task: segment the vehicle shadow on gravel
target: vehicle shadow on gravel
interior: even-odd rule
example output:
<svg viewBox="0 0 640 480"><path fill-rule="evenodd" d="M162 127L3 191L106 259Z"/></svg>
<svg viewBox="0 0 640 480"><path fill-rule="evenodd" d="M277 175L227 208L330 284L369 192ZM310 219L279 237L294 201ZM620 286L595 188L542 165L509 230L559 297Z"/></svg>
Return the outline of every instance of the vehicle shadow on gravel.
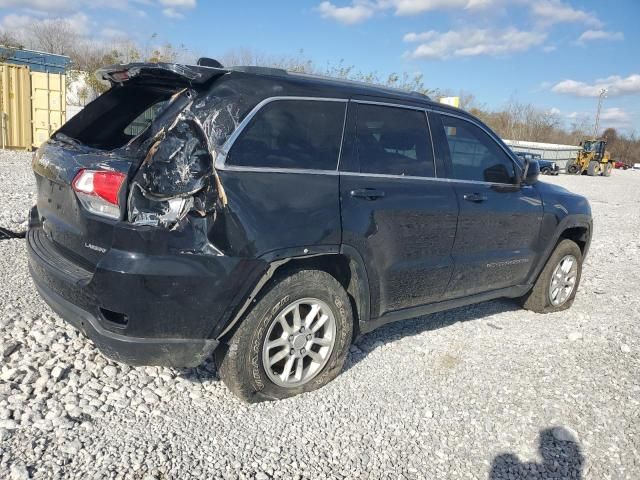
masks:
<svg viewBox="0 0 640 480"><path fill-rule="evenodd" d="M488 480L509 480L513 479L540 480L553 478L579 480L583 479L582 472L584 464L584 457L575 435L570 431L562 427L554 427L540 431L538 451L542 459L542 463L532 462L521 462L515 454L507 453L499 455L494 458Z"/></svg>
<svg viewBox="0 0 640 480"><path fill-rule="evenodd" d="M507 299L499 299L436 313L412 319L392 323L381 327L370 333L363 335L357 339L352 347L350 356L345 365L345 372L366 358L368 354L378 348L397 341L408 336L414 336L426 332L448 327L457 323L481 319L502 313L521 310L521 308L515 301ZM491 322L486 322L487 327L501 331L503 327Z"/></svg>

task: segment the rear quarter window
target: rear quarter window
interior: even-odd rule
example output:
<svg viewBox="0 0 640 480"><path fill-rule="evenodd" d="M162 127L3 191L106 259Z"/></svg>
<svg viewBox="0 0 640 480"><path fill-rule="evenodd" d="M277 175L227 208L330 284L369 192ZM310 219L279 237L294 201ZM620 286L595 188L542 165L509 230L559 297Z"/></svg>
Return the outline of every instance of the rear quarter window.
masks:
<svg viewBox="0 0 640 480"><path fill-rule="evenodd" d="M276 100L264 106L254 117L235 142L227 157L226 164L238 166L297 169L335 170L337 166L343 129L346 102L317 100Z"/></svg>

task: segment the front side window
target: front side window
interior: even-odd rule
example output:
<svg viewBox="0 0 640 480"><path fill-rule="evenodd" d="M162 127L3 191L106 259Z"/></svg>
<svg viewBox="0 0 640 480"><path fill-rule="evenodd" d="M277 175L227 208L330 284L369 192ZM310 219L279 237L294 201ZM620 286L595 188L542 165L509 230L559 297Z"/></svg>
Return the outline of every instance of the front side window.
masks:
<svg viewBox="0 0 640 480"><path fill-rule="evenodd" d="M493 139L479 127L467 121L458 118L441 115L449 150L453 171L453 177L457 179L507 184L516 182L514 163Z"/></svg>
<svg viewBox="0 0 640 480"><path fill-rule="evenodd" d="M394 107L364 104L358 104L356 125L357 149L361 173L386 174L404 176L411 176L434 177L433 151L431 144L426 116L423 111Z"/></svg>
<svg viewBox="0 0 640 480"><path fill-rule="evenodd" d="M259 111L235 142L227 157L226 163L230 165L257 167L301 169L336 170L338 161L346 106L346 102L305 100L278 100L267 104Z"/></svg>

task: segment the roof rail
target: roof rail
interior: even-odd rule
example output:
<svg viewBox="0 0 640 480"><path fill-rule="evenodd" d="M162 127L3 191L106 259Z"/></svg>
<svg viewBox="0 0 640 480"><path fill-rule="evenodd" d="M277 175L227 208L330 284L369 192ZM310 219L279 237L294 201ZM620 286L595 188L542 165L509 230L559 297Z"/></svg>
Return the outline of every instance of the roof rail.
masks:
<svg viewBox="0 0 640 480"><path fill-rule="evenodd" d="M257 74L274 75L283 76L289 74L286 70L279 68L268 67L258 66L234 66L230 67L227 67L228 70L246 73Z"/></svg>
<svg viewBox="0 0 640 480"><path fill-rule="evenodd" d="M410 91L409 94L413 96L420 97L429 100L431 100L431 98L427 95L423 93L416 91Z"/></svg>

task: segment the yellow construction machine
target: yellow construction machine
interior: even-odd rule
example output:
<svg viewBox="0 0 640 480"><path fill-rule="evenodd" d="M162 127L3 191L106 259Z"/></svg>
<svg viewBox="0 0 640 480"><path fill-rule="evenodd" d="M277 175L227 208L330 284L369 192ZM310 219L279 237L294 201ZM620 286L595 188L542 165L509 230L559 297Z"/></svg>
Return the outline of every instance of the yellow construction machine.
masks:
<svg viewBox="0 0 640 480"><path fill-rule="evenodd" d="M606 141L601 139L586 140L580 143L581 149L578 153L576 159L567 166L567 173L572 174L585 174L591 176L601 175L606 177L610 176L615 164L611 159L609 152L605 150L606 145Z"/></svg>

